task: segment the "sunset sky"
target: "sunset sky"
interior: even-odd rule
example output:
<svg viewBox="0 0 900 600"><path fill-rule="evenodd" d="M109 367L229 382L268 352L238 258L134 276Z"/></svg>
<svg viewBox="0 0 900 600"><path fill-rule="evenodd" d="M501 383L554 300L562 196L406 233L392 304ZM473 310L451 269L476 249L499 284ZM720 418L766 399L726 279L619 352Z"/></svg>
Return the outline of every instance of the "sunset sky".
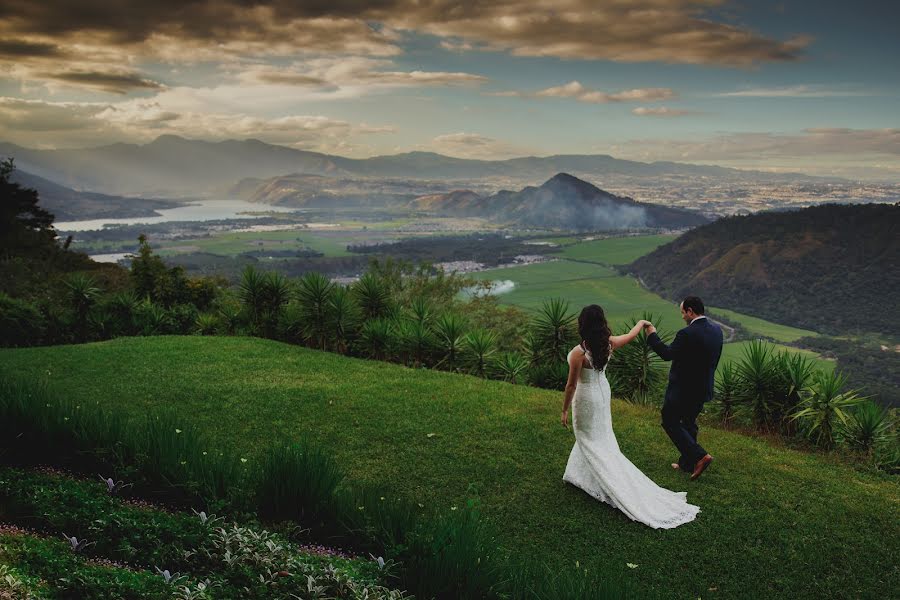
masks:
<svg viewBox="0 0 900 600"><path fill-rule="evenodd" d="M667 160L900 181L900 3L868 0L854 2L685 0L591 1L500 0L495 2L376 0L153 2L109 0L6 0L0 4L0 140L37 148L80 147L119 142L146 143L165 133L206 140L254 138L298 148L356 157L420 150L470 158L505 158L524 155L605 154L637 160Z"/></svg>

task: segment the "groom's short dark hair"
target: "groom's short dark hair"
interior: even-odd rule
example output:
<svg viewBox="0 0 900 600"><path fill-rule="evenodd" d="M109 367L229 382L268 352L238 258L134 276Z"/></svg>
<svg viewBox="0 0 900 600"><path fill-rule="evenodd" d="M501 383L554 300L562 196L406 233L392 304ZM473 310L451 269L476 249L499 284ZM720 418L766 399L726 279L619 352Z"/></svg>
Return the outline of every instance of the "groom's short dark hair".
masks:
<svg viewBox="0 0 900 600"><path fill-rule="evenodd" d="M697 315L703 315L705 312L705 308L703 302L699 297L695 296L688 296L683 300L682 305L684 310L690 309Z"/></svg>

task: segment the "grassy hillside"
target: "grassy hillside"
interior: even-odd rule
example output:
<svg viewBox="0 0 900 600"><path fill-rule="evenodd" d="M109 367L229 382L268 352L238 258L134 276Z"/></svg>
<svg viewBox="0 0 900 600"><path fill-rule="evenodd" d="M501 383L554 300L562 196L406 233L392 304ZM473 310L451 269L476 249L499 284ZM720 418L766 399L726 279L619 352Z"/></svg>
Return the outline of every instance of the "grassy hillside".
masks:
<svg viewBox="0 0 900 600"><path fill-rule="evenodd" d="M675 298L691 293L715 300L709 303L777 322L835 335L845 335L851 332L883 332L900 330L900 303L884 301L896 294L900 281L900 205L870 204L866 205L827 205L786 212L767 212L744 216L725 218L689 231L671 243L635 261L630 267L650 287L666 297Z"/></svg>
<svg viewBox="0 0 900 600"><path fill-rule="evenodd" d="M721 316L730 323L737 323L744 327L749 333L788 343L796 341L804 337L814 337L818 335L816 332L771 322L752 316L721 308L709 307L708 310L715 316Z"/></svg>
<svg viewBox="0 0 900 600"><path fill-rule="evenodd" d="M704 510L696 522L668 531L651 530L560 482L573 437L557 423L561 394L469 377L346 358L253 338L160 337L119 339L97 344L0 351L0 374L43 379L78 402L95 402L135 416L152 407L165 406L205 429L215 440L242 450L251 461L261 444L280 434L304 436L330 450L341 467L355 480L375 483L438 511L451 510L473 492L479 494L485 516L498 527L506 548L542 558L552 569L590 568L599 562L624 572L636 597L677 598L873 598L890 596L900 585L900 497L896 483L881 475L860 472L820 454L808 454L771 446L763 440L705 427L700 435L718 460L698 482L690 483L668 467L673 452L655 411L615 401L612 415L622 450L657 483L682 491Z"/></svg>

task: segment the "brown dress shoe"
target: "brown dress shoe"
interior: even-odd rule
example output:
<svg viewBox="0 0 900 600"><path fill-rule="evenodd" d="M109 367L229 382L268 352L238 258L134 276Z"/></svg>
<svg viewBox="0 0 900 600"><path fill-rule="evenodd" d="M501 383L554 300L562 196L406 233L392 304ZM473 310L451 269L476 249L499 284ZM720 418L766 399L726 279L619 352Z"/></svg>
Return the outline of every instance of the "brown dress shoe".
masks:
<svg viewBox="0 0 900 600"><path fill-rule="evenodd" d="M707 454L699 460L696 464L691 476L691 480L696 480L711 463L713 459L712 455Z"/></svg>

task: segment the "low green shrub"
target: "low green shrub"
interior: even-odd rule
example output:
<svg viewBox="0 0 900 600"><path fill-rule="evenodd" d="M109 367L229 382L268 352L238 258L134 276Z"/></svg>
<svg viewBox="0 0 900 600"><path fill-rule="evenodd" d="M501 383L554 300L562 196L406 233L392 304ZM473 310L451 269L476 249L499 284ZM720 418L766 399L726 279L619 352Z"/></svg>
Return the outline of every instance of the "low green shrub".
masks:
<svg viewBox="0 0 900 600"><path fill-rule="evenodd" d="M47 325L46 319L36 307L26 301L13 298L0 291L0 346L11 347L20 347L40 344L45 336Z"/></svg>

